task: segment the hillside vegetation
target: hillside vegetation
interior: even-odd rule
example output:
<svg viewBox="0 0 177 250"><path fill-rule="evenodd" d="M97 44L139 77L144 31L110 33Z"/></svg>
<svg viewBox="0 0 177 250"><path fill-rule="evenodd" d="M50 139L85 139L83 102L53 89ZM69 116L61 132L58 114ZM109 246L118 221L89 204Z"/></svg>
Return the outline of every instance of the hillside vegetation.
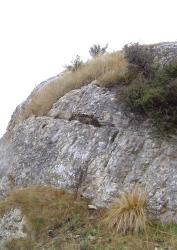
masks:
<svg viewBox="0 0 177 250"><path fill-rule="evenodd" d="M136 44L131 44L125 46L122 52L104 53L104 54L97 52L94 57L85 63L84 64L78 56L73 62L72 60L72 65L66 66L67 70L63 74L63 75L52 82L46 85L39 91L34 92L26 106L23 115L23 119L25 119L32 115L39 116L46 115L56 101L71 90L76 89L95 80L102 87L110 87L118 85L122 85L126 86L122 94L123 98L122 97L123 102L131 108L133 112L137 112L148 118L152 119L153 123L157 126L160 132L175 132L177 121L177 62L174 62L163 67L158 67L160 66L154 63L153 46L147 46Z"/></svg>
<svg viewBox="0 0 177 250"><path fill-rule="evenodd" d="M128 86L124 94L125 102L130 106L132 110L141 114L146 115L146 117L151 118L155 125L163 132L171 132L176 129L177 121L177 62L176 60L170 63L165 66L157 65L153 64L154 55L151 47L135 44L133 45L125 47L125 55L129 63L129 75L130 77Z"/></svg>
<svg viewBox="0 0 177 250"><path fill-rule="evenodd" d="M27 233L27 238L9 239L5 245L4 250L58 250L62 249L67 250L121 250L125 249L132 250L140 250L145 249L149 250L160 249L176 249L177 243L177 226L173 225L149 224L143 218L141 213L145 214L145 199L142 192L135 190L131 193L123 194L115 207L111 210L98 208L97 210L88 210L89 201L83 198L76 199L75 195L60 189L48 187L32 187L23 189L17 190L9 195L5 200L1 201L0 206L0 210L1 216L11 208L20 208L25 219L25 226L23 230ZM116 222L115 227L112 219L113 217ZM119 227L121 232L117 232L117 227ZM138 210L142 212L136 214ZM124 224L124 219L127 222Z"/></svg>
<svg viewBox="0 0 177 250"><path fill-rule="evenodd" d="M95 44L90 52L93 58L84 63L78 55L62 74L40 88L36 88L26 102L23 108L23 120L27 119L31 116L47 116L53 104L60 98L72 90L79 88L92 82L100 86L91 85L90 92L84 92L80 94L80 105L77 112L83 113L79 116L72 114L70 118L55 116L28 120L24 126L16 126L10 139L8 146L10 158L3 155L1 163L8 175L3 177L1 186L6 185L7 196L0 200L0 233L3 219L10 211L19 210L24 220L23 231L26 236L14 238L9 237L3 246L2 250L120 250L177 250L177 225L169 222L175 223L176 217L172 218L176 207L176 187L175 181L176 161L174 144L156 144L157 139L145 134L146 125L139 135L140 124L134 132L130 125L133 119L125 120L121 128L119 121L119 109L115 109L123 102L126 111L130 111L145 120L149 120L160 133L164 135L176 132L177 118L177 60L166 64L155 63L154 47L136 44L127 44L121 52L106 53L107 44L102 48ZM94 207L92 201L85 198L80 194L80 188L84 181L86 185L82 187L85 193L95 201L97 197L106 204L108 208ZM71 111L78 101L78 91L63 102L59 109L68 110L68 104L72 99ZM45 186L36 186L40 183L59 185L64 182L65 187L72 187L73 193L62 189ZM99 115L99 119L103 114L109 118L103 125L93 115L102 106ZM153 217L166 220L170 224L164 224L158 221L152 221ZM35 183L35 186L18 189L16 188L29 183ZM93 94L93 88L95 88L96 97L89 107ZM91 105L95 108L91 115L84 111L90 110ZM132 186L135 182L143 184L140 186ZM120 195L114 201L115 192ZM5 229L11 230L11 226L5 225ZM115 111L115 120L110 122ZM128 187L130 191L120 193ZM80 106L87 107L81 111ZM9 215L7 223L12 219ZM33 181L35 174L38 179ZM102 88L109 88L109 92ZM7 177L7 184L3 178ZM7 157L7 163L3 163ZM110 107L111 111L105 110ZM115 202L109 204L110 200ZM15 172L15 176L10 175Z"/></svg>
<svg viewBox="0 0 177 250"><path fill-rule="evenodd" d="M107 54L95 57L79 67L75 71L70 70L65 71L62 77L45 86L38 92L33 95L31 99L24 112L24 119L32 115L39 116L46 115L54 103L61 97L70 91L74 89L82 87L82 86L91 82L95 80L98 80L101 86L107 87L116 84L125 80L127 69L127 63L122 54L118 52Z"/></svg>

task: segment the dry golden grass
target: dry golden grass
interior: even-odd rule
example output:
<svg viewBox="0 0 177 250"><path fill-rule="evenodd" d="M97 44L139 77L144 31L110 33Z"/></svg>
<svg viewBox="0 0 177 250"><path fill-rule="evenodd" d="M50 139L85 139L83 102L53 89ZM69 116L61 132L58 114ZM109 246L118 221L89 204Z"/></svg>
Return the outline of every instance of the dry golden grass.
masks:
<svg viewBox="0 0 177 250"><path fill-rule="evenodd" d="M68 193L61 189L54 188L50 187L33 187L29 188L21 189L11 193L7 199L1 204L1 214L5 212L5 207L19 207L25 217L27 222L27 226L26 230L32 237L36 239L45 238L49 229L55 230L57 231L64 222L68 226L73 223L78 226L83 222L81 218L87 218L87 213L88 213L86 200L76 201L73 194Z"/></svg>
<svg viewBox="0 0 177 250"><path fill-rule="evenodd" d="M86 209L88 204L86 200L82 198L79 202L75 200L75 195L56 188L48 187L31 187L26 189L17 190L9 195L6 199L0 202L0 212L2 216L5 211L15 207L20 208L26 219L26 228L27 238L23 239L13 239L8 241L4 250L56 250L60 249L67 250L81 250L85 249L90 250L120 250L124 249L131 250L154 250L157 246L161 249L176 249L177 243L177 225L173 225L151 224L147 225L146 233L126 234L120 234L107 228L100 223L103 214L110 214L110 212L100 209L94 211ZM125 199L121 204L130 209L130 205L137 207L137 204L141 203L144 209L144 195L141 190L138 196L136 190L136 194L131 193L131 197ZM55 238L49 236L49 231L53 232Z"/></svg>
<svg viewBox="0 0 177 250"><path fill-rule="evenodd" d="M118 232L124 233L124 234L128 232L136 232L145 231L146 227L147 219L145 211L145 206L146 198L145 194L140 188L136 187L131 191L133 192L126 193L126 192L121 195L116 204L113 205L103 222L107 224L109 229L114 229Z"/></svg>
<svg viewBox="0 0 177 250"><path fill-rule="evenodd" d="M57 99L61 97L71 90L79 88L84 85L89 83L94 80L98 80L99 84L106 87L116 84L120 81L124 81L126 76L127 70L127 63L123 56L120 52L115 52L109 54L103 55L90 60L81 67L75 72L65 72L63 76L59 79L55 80L50 84L43 87L40 91L33 94L30 102L28 103L24 112L24 119L25 119L32 115L38 116L42 116L46 114L57 100Z"/></svg>
<svg viewBox="0 0 177 250"><path fill-rule="evenodd" d="M6 250L30 250L34 249L35 250L34 248L34 244L31 240L27 240L22 238L18 239L9 239L9 241L7 241L3 249Z"/></svg>

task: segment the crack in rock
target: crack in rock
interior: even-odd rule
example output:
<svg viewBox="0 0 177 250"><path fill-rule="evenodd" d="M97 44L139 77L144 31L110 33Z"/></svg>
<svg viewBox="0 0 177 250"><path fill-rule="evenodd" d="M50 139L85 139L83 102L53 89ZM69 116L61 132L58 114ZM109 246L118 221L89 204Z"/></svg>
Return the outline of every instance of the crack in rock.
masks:
<svg viewBox="0 0 177 250"><path fill-rule="evenodd" d="M77 120L82 123L85 124L91 125L95 127L101 127L101 125L96 117L94 117L94 115L81 114L77 113L79 114L72 114L72 115L69 119L69 121L76 120Z"/></svg>

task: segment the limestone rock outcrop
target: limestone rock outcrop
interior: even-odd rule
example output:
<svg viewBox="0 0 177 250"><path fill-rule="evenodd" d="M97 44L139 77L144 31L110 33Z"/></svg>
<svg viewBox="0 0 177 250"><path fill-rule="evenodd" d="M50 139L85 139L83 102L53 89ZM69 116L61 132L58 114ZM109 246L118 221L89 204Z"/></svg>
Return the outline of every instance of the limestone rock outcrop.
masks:
<svg viewBox="0 0 177 250"><path fill-rule="evenodd" d="M108 206L122 191L127 190L136 184L141 185L146 191L149 210L156 218L166 221L177 221L177 139L175 136L170 139L160 139L153 134L152 125L150 121L142 118L132 113L123 103L121 99L121 87L105 88L99 87L95 81L79 89L70 91L56 102L46 116L38 117L32 117L20 122L16 122L20 116L23 105L18 107L11 120L8 133L0 140L0 195L5 195L10 185L22 187L34 185L49 185L61 187L78 192L91 199L93 204L97 206Z"/></svg>

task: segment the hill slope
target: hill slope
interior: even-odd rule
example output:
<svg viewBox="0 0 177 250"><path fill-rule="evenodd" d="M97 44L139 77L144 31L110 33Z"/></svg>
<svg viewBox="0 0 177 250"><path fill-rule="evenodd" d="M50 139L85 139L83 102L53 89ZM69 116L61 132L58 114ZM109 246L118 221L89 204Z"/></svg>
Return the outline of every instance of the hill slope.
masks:
<svg viewBox="0 0 177 250"><path fill-rule="evenodd" d="M151 218L159 219L164 222L177 222L177 139L175 135L167 139L154 134L154 125L151 118L140 112L135 112L123 101L125 90L130 80L127 63L121 56L121 71L112 72L109 65L104 72L104 81L99 72L99 80L95 80L95 76L90 79L85 68L81 69L86 77L83 82L78 83L65 91L58 93L49 105L45 106L45 112L34 113L34 109L29 110L32 101L38 111L49 95L44 95L47 85L47 92L51 85L66 80L71 83L76 75L71 74L68 81L68 75L55 77L36 88L25 102L16 109L9 124L7 132L0 141L0 192L2 196L6 195L10 188L34 186L53 186L66 189L80 195L89 198L92 204L102 207L108 207L122 191L131 190L137 183L147 192L147 207ZM164 51L169 55L170 61L172 57L176 58L176 54L171 51L176 50L176 43L157 45L158 50L155 59L160 65L164 64L163 55ZM100 66L104 62L105 69L105 62L101 58ZM95 65L92 61L89 65ZM79 75L83 79L80 71ZM104 83L107 78L107 84Z"/></svg>

